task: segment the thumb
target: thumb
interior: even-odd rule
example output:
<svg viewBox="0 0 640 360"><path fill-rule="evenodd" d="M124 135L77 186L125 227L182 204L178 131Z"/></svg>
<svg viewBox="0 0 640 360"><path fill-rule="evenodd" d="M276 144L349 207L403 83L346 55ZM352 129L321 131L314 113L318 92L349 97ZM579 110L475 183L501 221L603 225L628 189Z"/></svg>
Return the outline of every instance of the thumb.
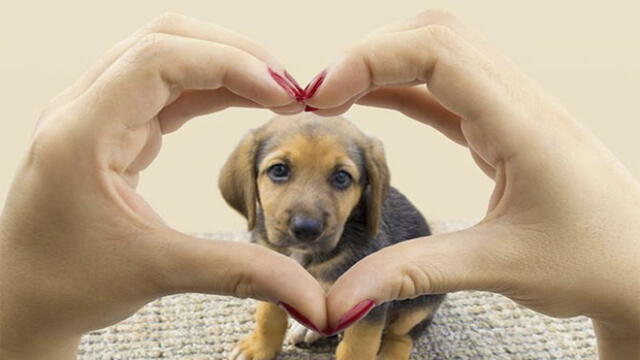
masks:
<svg viewBox="0 0 640 360"><path fill-rule="evenodd" d="M171 230L170 236L166 239L166 245L158 265L161 278L159 282L161 291L164 295L177 293L194 292L233 296L243 298L252 298L279 304L301 323L311 328L322 329L326 327L326 315L325 292L318 282L299 264L294 260L269 249L250 243L195 238Z"/></svg>
<svg viewBox="0 0 640 360"><path fill-rule="evenodd" d="M359 320L375 305L394 300L414 298L421 295L451 292L462 290L490 290L502 286L496 283L507 279L500 278L498 274L502 273L498 254L503 252L495 247L497 231L481 224L466 230L405 241L383 249L362 259L342 275L334 284L328 294L327 302L328 320L331 332L338 332Z"/></svg>

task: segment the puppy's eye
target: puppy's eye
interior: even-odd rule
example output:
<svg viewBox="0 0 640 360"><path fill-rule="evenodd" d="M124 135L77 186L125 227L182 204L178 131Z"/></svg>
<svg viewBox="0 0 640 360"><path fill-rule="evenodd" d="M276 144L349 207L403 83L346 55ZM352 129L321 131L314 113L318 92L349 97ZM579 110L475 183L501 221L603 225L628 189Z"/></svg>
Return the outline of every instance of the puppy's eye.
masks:
<svg viewBox="0 0 640 360"><path fill-rule="evenodd" d="M353 180L350 174L345 171L341 170L334 173L331 179L331 182L333 186L339 189L345 189L350 186Z"/></svg>
<svg viewBox="0 0 640 360"><path fill-rule="evenodd" d="M268 170L267 174L272 180L277 182L286 181L289 177L290 172L288 167L286 165L282 164L276 164L271 166Z"/></svg>

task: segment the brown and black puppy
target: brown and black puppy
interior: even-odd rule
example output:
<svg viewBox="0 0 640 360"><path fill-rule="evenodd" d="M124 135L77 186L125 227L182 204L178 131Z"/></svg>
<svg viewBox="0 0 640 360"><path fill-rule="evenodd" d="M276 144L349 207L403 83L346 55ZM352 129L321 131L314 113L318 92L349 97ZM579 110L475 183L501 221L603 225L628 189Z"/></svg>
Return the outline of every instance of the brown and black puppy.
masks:
<svg viewBox="0 0 640 360"><path fill-rule="evenodd" d="M365 135L344 118L321 118L311 113L287 117L278 117L259 128L249 132L230 156L220 175L219 186L223 196L229 205L246 217L253 241L296 259L327 289L349 268L362 258L384 247L409 239L430 235L430 230L423 216L403 195L389 185L389 174L381 142ZM337 350L337 360L375 359L398 360L408 359L414 339L422 333L445 295L433 295L379 305L364 318L346 330ZM287 328L287 314L275 304L263 302L258 304L256 330L239 344L230 358L246 360L272 360L281 349ZM310 342L322 336L299 326L294 326L291 342Z"/></svg>

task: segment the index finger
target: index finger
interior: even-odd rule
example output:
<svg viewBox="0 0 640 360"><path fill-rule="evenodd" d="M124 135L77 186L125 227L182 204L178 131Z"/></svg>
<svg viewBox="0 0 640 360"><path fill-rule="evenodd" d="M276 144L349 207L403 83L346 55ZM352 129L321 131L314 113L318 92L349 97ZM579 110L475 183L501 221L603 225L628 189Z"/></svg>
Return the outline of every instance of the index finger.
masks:
<svg viewBox="0 0 640 360"><path fill-rule="evenodd" d="M172 35L209 41L239 48L262 60L277 73L287 75L281 63L268 51L262 46L251 39L245 36L219 26L182 15L173 13L166 13L159 16L127 38L116 44L91 68L74 84L53 100L51 106L55 107L58 103L67 101L80 95L94 83L99 76L111 66L126 52L145 37L154 33Z"/></svg>
<svg viewBox="0 0 640 360"><path fill-rule="evenodd" d="M545 96L533 82L521 73L508 61L488 49L479 37L467 36L467 31L458 32L456 27L440 24L427 24L413 28L374 33L349 50L326 70L324 78L314 82L305 100L310 107L317 108L321 114L338 109L343 112L353 101L376 89L392 86L426 85L433 100L450 112L459 116L461 125L467 135L473 134L475 150L491 163L522 153L521 148L540 149L544 146L548 128L539 117L532 116L543 106L562 111L553 99ZM552 122L559 116L547 119Z"/></svg>
<svg viewBox="0 0 640 360"><path fill-rule="evenodd" d="M487 96L489 84L487 73L491 69L490 60L474 49L472 45L448 27L443 25L428 25L408 30L379 33L369 37L347 51L345 55L328 68L323 82L314 95L306 103L322 110L341 106L349 100L373 89L386 86L407 86L421 83L427 85L431 93L446 107L466 118L481 112L485 107L479 105L493 100ZM473 97L474 102L462 101Z"/></svg>
<svg viewBox="0 0 640 360"><path fill-rule="evenodd" d="M158 114L162 108L169 104L184 90L212 90L224 87L236 94L265 107L276 107L286 105L294 101L291 95L280 86L272 77L268 67L263 61L240 49L226 45L197 39L161 34L153 34L145 37L137 44L132 47L98 78L94 84L82 95L75 102L84 118L97 123L118 121L131 126L145 122Z"/></svg>

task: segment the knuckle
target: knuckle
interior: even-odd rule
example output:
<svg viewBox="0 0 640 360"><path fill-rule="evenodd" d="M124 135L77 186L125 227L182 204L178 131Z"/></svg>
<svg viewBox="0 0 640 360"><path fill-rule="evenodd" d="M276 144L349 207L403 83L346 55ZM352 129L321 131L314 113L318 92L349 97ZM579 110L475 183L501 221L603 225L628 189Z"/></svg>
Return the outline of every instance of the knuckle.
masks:
<svg viewBox="0 0 640 360"><path fill-rule="evenodd" d="M144 58L156 56L162 49L167 41L168 35L163 34L159 33L150 33L145 35L131 48L129 56L135 59L142 57Z"/></svg>
<svg viewBox="0 0 640 360"><path fill-rule="evenodd" d="M42 126L50 120L57 109L59 105L59 101L57 96L56 98L52 99L41 111L38 117L35 127L36 130Z"/></svg>
<svg viewBox="0 0 640 360"><path fill-rule="evenodd" d="M253 279L250 275L246 274L242 274L234 279L230 285L230 294L236 297L241 298L255 298L256 296L255 288L253 283Z"/></svg>
<svg viewBox="0 0 640 360"><path fill-rule="evenodd" d="M61 166L63 163L59 160L67 158L64 153L65 143L70 141L60 134L59 126L55 126L56 119L49 119L46 124L38 126L32 138L27 151L26 161L26 165L34 168L47 169L53 166Z"/></svg>
<svg viewBox="0 0 640 360"><path fill-rule="evenodd" d="M420 295L431 292L438 292L443 286L443 282L444 276L434 268L425 269L423 265L410 262L402 267L400 271L401 276L400 277L395 295L399 299L411 298Z"/></svg>
<svg viewBox="0 0 640 360"><path fill-rule="evenodd" d="M348 63L358 64L358 63L362 64L368 73L368 78L374 81L376 73L376 60L374 62L376 45L378 41L378 37L371 37L357 43L347 50L346 57Z"/></svg>
<svg viewBox="0 0 640 360"><path fill-rule="evenodd" d="M360 41L353 45L347 50L346 55L347 59L357 60L361 60L368 64L370 59L370 56L376 47L376 43L379 39L379 35L375 37L370 37Z"/></svg>
<svg viewBox="0 0 640 360"><path fill-rule="evenodd" d="M422 28L422 30L426 36L432 39L435 43L445 44L449 43L455 39L456 35L455 33L449 26L437 24L433 24Z"/></svg>
<svg viewBox="0 0 640 360"><path fill-rule="evenodd" d="M346 50L344 54L344 58L347 62L360 59L366 52L365 51L365 47L362 42L359 42L359 43L352 45Z"/></svg>
<svg viewBox="0 0 640 360"><path fill-rule="evenodd" d="M248 56L246 52L233 46L225 44L219 44L218 46L220 50L218 55L221 59L220 64L233 64L238 63L243 65L241 66L250 66L251 63L256 61L252 56Z"/></svg>
<svg viewBox="0 0 640 360"><path fill-rule="evenodd" d="M420 19L423 23L428 24L449 24L459 22L458 17L454 13L449 10L440 8L433 9L429 9L422 12L417 15L418 19Z"/></svg>
<svg viewBox="0 0 640 360"><path fill-rule="evenodd" d="M167 12L160 15L153 20L149 23L148 28L153 32L167 32L176 27L179 23L184 22L187 17L181 14L176 13L172 12Z"/></svg>

